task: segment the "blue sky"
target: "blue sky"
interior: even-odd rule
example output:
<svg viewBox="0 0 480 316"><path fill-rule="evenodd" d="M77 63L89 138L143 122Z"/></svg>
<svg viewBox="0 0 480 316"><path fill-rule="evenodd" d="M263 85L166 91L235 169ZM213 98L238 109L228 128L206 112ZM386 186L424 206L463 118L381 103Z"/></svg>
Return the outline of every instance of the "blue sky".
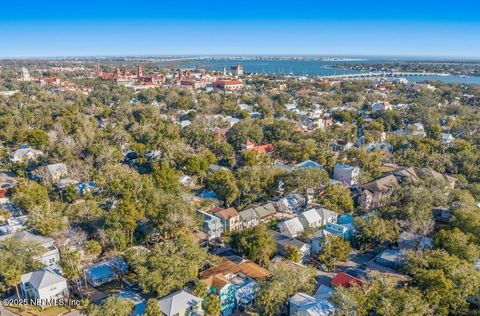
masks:
<svg viewBox="0 0 480 316"><path fill-rule="evenodd" d="M475 0L439 1L421 0L377 1L269 0L216 1L124 0L43 1L39 0L5 0L0 6L0 57L67 56L102 55L184 55L229 54L379 55L480 57L480 2Z"/></svg>

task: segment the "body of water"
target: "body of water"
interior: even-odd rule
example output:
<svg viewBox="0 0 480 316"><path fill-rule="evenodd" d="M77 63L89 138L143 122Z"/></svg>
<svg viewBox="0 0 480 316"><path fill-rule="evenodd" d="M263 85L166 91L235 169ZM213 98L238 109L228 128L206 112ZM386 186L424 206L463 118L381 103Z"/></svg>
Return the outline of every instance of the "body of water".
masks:
<svg viewBox="0 0 480 316"><path fill-rule="evenodd" d="M195 60L181 65L181 68L199 68L209 70L222 71L225 67L229 73L231 66L238 63L244 66L245 72L254 73L279 74L301 76L319 76L336 75L360 73L361 71L337 69L332 67L336 64L381 64L399 62L402 60L382 59L371 59L351 60L333 61L311 60L252 59L241 60L221 59L204 59L200 60ZM405 76L404 78L414 82L433 81L437 80L449 83L480 84L480 77L470 77L456 76L452 75L447 77L443 76Z"/></svg>

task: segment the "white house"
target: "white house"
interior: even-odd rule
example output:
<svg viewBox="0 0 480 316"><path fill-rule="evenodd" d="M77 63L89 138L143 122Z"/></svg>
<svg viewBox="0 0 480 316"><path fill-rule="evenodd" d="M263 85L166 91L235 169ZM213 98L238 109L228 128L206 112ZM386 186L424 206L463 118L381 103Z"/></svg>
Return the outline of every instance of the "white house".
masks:
<svg viewBox="0 0 480 316"><path fill-rule="evenodd" d="M56 265L60 259L59 252L52 238L46 237L39 235L35 235L25 231L17 232L10 234L0 236L0 242L10 238L13 238L25 242L32 243L36 243L44 247L45 250L37 259L42 262L45 266L49 266Z"/></svg>
<svg viewBox="0 0 480 316"><path fill-rule="evenodd" d="M202 315L203 313L202 307L201 305L202 299L195 296L189 293L184 290L182 290L164 297L158 300L157 303L163 315L170 316L189 316Z"/></svg>
<svg viewBox="0 0 480 316"><path fill-rule="evenodd" d="M304 228L314 228L322 226L323 222L323 219L321 215L315 208L310 208L312 209L306 210L307 211L301 213L298 217Z"/></svg>
<svg viewBox="0 0 480 316"><path fill-rule="evenodd" d="M305 293L300 292L289 298L289 316L325 316L334 315L335 311L335 307L326 299L317 299Z"/></svg>
<svg viewBox="0 0 480 316"><path fill-rule="evenodd" d="M304 228L301 222L298 217L295 217L282 222L278 224L278 227L281 233L290 237L295 237L302 233L304 230Z"/></svg>
<svg viewBox="0 0 480 316"><path fill-rule="evenodd" d="M441 140L442 144L447 145L453 144L455 140L455 139L452 134L448 133L442 133L441 136Z"/></svg>
<svg viewBox="0 0 480 316"><path fill-rule="evenodd" d="M378 101L372 104L372 112L375 112L385 110L391 110L393 107L393 105L388 102L384 101Z"/></svg>
<svg viewBox="0 0 480 316"><path fill-rule="evenodd" d="M34 160L43 155L43 152L38 150L33 149L27 146L25 146L13 152L10 157L10 160L15 163L20 162L25 162L30 160Z"/></svg>
<svg viewBox="0 0 480 316"><path fill-rule="evenodd" d="M224 231L224 227L220 218L216 216L206 213L200 210L197 210L197 215L201 216L202 217L204 222L203 223L202 227L204 232L208 234L208 236L209 240L213 239L220 238L222 234Z"/></svg>
<svg viewBox="0 0 480 316"><path fill-rule="evenodd" d="M337 163L334 168L333 179L336 180L340 181L345 184L350 186L358 184L359 180L360 172L360 168L358 167L350 166L345 164Z"/></svg>
<svg viewBox="0 0 480 316"><path fill-rule="evenodd" d="M22 297L27 299L46 300L63 299L68 297L69 293L68 291L67 280L63 277L51 271L44 269L32 272L21 275L20 288ZM41 305L48 305L48 303L44 301Z"/></svg>

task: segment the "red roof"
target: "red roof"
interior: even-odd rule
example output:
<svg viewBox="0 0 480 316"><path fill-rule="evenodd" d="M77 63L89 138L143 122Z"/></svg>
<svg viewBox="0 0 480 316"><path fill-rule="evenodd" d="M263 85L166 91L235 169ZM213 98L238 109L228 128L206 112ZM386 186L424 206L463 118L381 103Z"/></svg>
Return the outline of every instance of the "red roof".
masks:
<svg viewBox="0 0 480 316"><path fill-rule="evenodd" d="M341 272L336 274L334 278L332 279L331 284L337 286L341 286L347 288L353 285L354 284L356 284L362 287L363 286L363 282L359 279L352 276L346 273Z"/></svg>
<svg viewBox="0 0 480 316"><path fill-rule="evenodd" d="M234 85L238 85L242 84L242 82L238 80L218 80L216 81L215 81L211 84L218 86Z"/></svg>
<svg viewBox="0 0 480 316"><path fill-rule="evenodd" d="M256 153L260 153L264 154L274 152L275 149L273 145L271 144L265 144L263 145L259 145L254 147L249 150L254 151L258 152Z"/></svg>

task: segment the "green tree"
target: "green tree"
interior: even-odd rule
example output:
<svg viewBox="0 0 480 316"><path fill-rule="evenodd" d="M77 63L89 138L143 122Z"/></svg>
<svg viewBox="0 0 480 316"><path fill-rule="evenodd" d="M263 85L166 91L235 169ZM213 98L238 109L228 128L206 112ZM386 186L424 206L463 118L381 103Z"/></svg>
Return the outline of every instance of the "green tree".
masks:
<svg viewBox="0 0 480 316"><path fill-rule="evenodd" d="M362 288L358 286L353 286L348 288L338 287L336 292L330 298L337 308L337 312L341 315L349 315L368 316L373 314L381 316L397 315L402 316L431 316L433 314L428 303L423 299L422 294L419 290L413 287L398 287L394 280L387 277L375 276L373 281L369 284L368 288Z"/></svg>
<svg viewBox="0 0 480 316"><path fill-rule="evenodd" d="M454 227L451 231L441 230L437 235L434 240L436 247L441 248L448 252L450 254L458 257L459 258L473 263L477 261L479 256L479 251L478 247L474 242L472 235L463 233L460 229Z"/></svg>
<svg viewBox="0 0 480 316"><path fill-rule="evenodd" d="M352 212L354 207L353 200L349 189L343 186L339 185L328 185L325 189L320 195L319 199L319 203L323 205L324 207L333 211L342 213L343 212Z"/></svg>
<svg viewBox="0 0 480 316"><path fill-rule="evenodd" d="M288 193L292 192L305 193L310 189L319 190L322 186L327 184L329 180L328 175L324 170L320 170L316 168L310 168L302 169L296 168L291 172L284 176L281 180L283 181L285 190Z"/></svg>
<svg viewBox="0 0 480 316"><path fill-rule="evenodd" d="M209 294L209 286L204 282L200 281L196 283L193 289L193 294L198 297L203 298L208 294Z"/></svg>
<svg viewBox="0 0 480 316"><path fill-rule="evenodd" d="M249 119L245 119L236 124L228 130L227 135L228 142L237 150L241 148L242 143L248 140L258 144L263 141L263 132L261 127L254 121Z"/></svg>
<svg viewBox="0 0 480 316"><path fill-rule="evenodd" d="M133 311L135 306L133 301L129 299L117 298L113 296L109 296L100 306L91 304L88 309L88 315L95 316L129 316Z"/></svg>
<svg viewBox="0 0 480 316"><path fill-rule="evenodd" d="M81 265L81 253L77 250L66 250L61 253L60 261L60 265L62 269L62 274L68 279L72 281L76 285L78 280L83 277L83 271Z"/></svg>
<svg viewBox="0 0 480 316"><path fill-rule="evenodd" d="M162 313L157 303L157 300L152 298L150 300L149 298L146 305L145 314L143 315L148 316L162 316Z"/></svg>
<svg viewBox="0 0 480 316"><path fill-rule="evenodd" d="M412 276L412 284L421 291L434 310L434 315L464 314L468 308L467 298L473 295L477 295L480 290L480 273L476 270L474 265L449 254L442 250L431 250L422 252L411 252L406 254L406 263L403 268L403 271Z"/></svg>
<svg viewBox="0 0 480 316"><path fill-rule="evenodd" d="M26 180L21 180L17 186L13 190L12 202L21 208L28 213L32 207L47 207L49 204L48 192L46 188L34 181Z"/></svg>
<svg viewBox="0 0 480 316"><path fill-rule="evenodd" d="M302 259L302 255L300 251L297 247L293 246L288 246L287 245L286 250L285 258L293 262L298 262Z"/></svg>
<svg viewBox="0 0 480 316"><path fill-rule="evenodd" d="M218 194L227 206L229 206L238 198L239 194L239 190L236 183L235 178L230 170L222 170L209 174L206 180L206 187Z"/></svg>
<svg viewBox="0 0 480 316"><path fill-rule="evenodd" d="M219 316L221 313L221 303L220 298L216 295L212 294L208 294L205 298L202 303L204 311L206 316Z"/></svg>
<svg viewBox="0 0 480 316"><path fill-rule="evenodd" d="M176 290L182 289L187 282L197 277L199 268L205 264L207 260L207 255L205 249L200 248L197 243L193 238L190 240L171 240L158 244L150 251L138 251L134 249L127 251L126 256L127 263L132 271L137 275L140 286L146 294L150 294L158 297L162 297Z"/></svg>
<svg viewBox="0 0 480 316"><path fill-rule="evenodd" d="M398 225L394 221L382 219L378 215L372 214L365 219L361 217L355 218L355 232L354 237L352 242L355 244L355 247L361 247L373 242L389 243L393 243L397 241L399 236L400 230Z"/></svg>
<svg viewBox="0 0 480 316"><path fill-rule="evenodd" d="M39 244L26 242L11 238L8 238L0 242L0 293L6 293L13 287L15 287L19 298L19 294L17 286L22 275L30 271L34 271L42 267L42 264L35 258L42 253L43 249Z"/></svg>
<svg viewBox="0 0 480 316"><path fill-rule="evenodd" d="M315 281L316 271L313 269L299 266L291 267L280 263L269 266L270 278L260 282L260 289L258 293L256 303L263 312L264 315L278 315L287 305L288 298L300 291L301 292L312 293L315 287Z"/></svg>
<svg viewBox="0 0 480 316"><path fill-rule="evenodd" d="M255 227L232 233L230 240L230 244L233 249L246 256L251 260L261 264L266 264L276 252L277 248L274 240L266 225L262 224Z"/></svg>
<svg viewBox="0 0 480 316"><path fill-rule="evenodd" d="M52 236L64 230L68 227L68 220L60 211L49 204L49 205L45 207L39 206L32 207L30 210L27 222L28 226L34 229L44 236Z"/></svg>
<svg viewBox="0 0 480 316"><path fill-rule="evenodd" d="M322 242L322 246L320 254L318 256L318 260L323 264L324 264L329 271L333 271L338 263L347 261L347 260L352 249L349 243L342 238L334 235L325 235Z"/></svg>
<svg viewBox="0 0 480 316"><path fill-rule="evenodd" d="M88 240L85 245L85 249L86 253L91 255L95 257L97 257L101 254L102 250L102 247L100 243L96 240Z"/></svg>

